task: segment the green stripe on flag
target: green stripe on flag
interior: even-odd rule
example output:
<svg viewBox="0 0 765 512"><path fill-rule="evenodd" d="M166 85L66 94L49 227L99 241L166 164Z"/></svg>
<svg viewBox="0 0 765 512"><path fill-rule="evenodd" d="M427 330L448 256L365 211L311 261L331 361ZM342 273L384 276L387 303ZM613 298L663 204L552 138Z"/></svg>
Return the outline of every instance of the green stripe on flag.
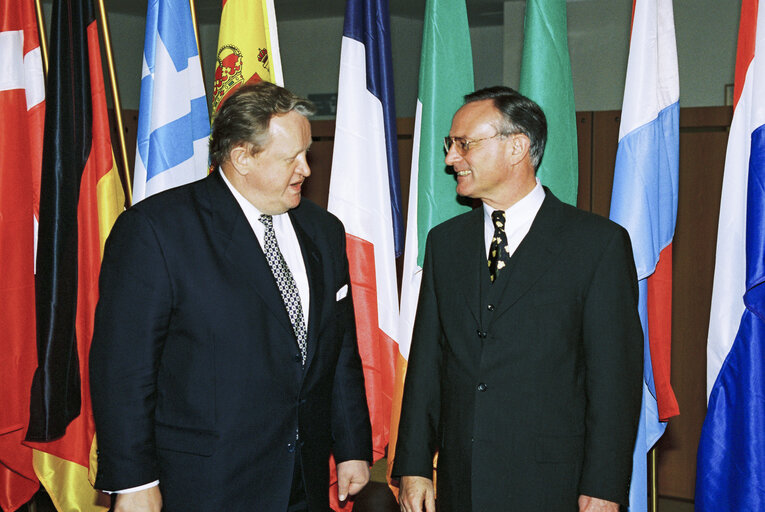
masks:
<svg viewBox="0 0 765 512"><path fill-rule="evenodd" d="M524 40L521 71L520 92L538 103L546 115L548 126L548 138L542 164L537 174L541 181L561 200L576 206L578 179L578 161L576 119L570 59L567 40L566 0L527 0L524 29Z"/></svg>
<svg viewBox="0 0 765 512"><path fill-rule="evenodd" d="M417 216L418 242L418 265L422 267L427 233L434 226L470 208L457 202L456 183L452 174L448 174L444 159L443 137L448 135L454 113L463 105L464 95L472 93L474 87L472 53L465 0L427 0L424 23L418 99L422 106L418 168L418 193Z"/></svg>

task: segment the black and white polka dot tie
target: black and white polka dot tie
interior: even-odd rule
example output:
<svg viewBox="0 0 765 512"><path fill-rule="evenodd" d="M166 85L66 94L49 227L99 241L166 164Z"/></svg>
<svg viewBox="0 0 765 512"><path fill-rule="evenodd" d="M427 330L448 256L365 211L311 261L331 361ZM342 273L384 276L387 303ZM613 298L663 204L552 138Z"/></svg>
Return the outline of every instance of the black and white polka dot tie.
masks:
<svg viewBox="0 0 765 512"><path fill-rule="evenodd" d="M301 301L295 281L279 248L275 234L272 216L263 214L258 220L265 225L264 252L270 268L275 279L283 301L286 308L301 352L302 364L305 365L306 359L306 328Z"/></svg>

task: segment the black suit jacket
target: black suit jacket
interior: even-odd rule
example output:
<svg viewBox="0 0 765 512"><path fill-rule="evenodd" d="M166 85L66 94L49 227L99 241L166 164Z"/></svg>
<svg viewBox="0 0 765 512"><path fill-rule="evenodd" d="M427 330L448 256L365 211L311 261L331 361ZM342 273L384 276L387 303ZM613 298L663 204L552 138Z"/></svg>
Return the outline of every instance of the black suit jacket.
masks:
<svg viewBox="0 0 765 512"><path fill-rule="evenodd" d="M628 233L610 221L563 204L546 189L546 197L528 233L495 283L490 283L485 253L483 209L478 208L435 227L428 236L420 295L405 387L393 475L432 476L432 456L438 451L437 489L439 510L455 512L509 510L575 511L579 493L626 504L641 396L642 370L642 332L637 311L638 287Z"/></svg>
<svg viewBox="0 0 765 512"><path fill-rule="evenodd" d="M337 462L354 459L371 460L371 436L361 367L356 341L343 226L334 216L305 199L289 213L300 243L309 280L310 296L306 367L303 371L298 346L283 302L259 244L237 202L217 172L200 181L146 199L120 216L107 241L100 279L100 295L90 356L91 388L99 449L96 487L108 490L129 488L159 479L166 510L286 510L296 454L300 454L310 510L328 510L328 462L331 451Z"/></svg>

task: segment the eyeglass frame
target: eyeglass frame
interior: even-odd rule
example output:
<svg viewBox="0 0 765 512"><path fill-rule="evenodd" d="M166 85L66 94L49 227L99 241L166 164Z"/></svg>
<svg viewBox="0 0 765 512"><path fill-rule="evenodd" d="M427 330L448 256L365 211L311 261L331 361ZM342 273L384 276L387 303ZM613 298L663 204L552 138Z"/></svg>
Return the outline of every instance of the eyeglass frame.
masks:
<svg viewBox="0 0 765 512"><path fill-rule="evenodd" d="M456 150L462 157L470 151L472 145L483 141L493 139L499 137L504 137L513 134L509 133L499 132L492 136L476 139L469 139L462 137L455 137L447 136L443 139L445 151L448 153L451 147L454 143L459 141Z"/></svg>

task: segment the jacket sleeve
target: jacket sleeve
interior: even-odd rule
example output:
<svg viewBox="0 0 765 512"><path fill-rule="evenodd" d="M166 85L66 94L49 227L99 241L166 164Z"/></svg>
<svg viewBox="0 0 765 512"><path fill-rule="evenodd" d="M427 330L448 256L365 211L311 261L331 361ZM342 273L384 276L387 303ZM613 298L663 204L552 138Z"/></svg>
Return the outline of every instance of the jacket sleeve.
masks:
<svg viewBox="0 0 765 512"><path fill-rule="evenodd" d="M619 228L606 246L594 273L584 301L583 320L583 334L587 402L586 419L585 455L579 493L627 505L629 501L629 487L632 469L632 456L641 404L643 355L643 333L638 312L638 285L629 237L625 230Z"/></svg>
<svg viewBox="0 0 765 512"><path fill-rule="evenodd" d="M396 477L411 476L433 477L433 458L438 448L438 436L440 420L441 388L441 346L442 328L439 318L434 282L432 238L429 234L427 241L419 296L407 369L393 470L392 475Z"/></svg>
<svg viewBox="0 0 765 512"><path fill-rule="evenodd" d="M338 275L342 277L341 283L333 291L347 286L347 296L335 302L338 309L336 317L341 324L341 347L336 367L332 393L332 419L333 453L336 463L352 460L365 460L371 464L373 456L372 451L372 435L365 389L364 376L357 342L355 318L344 231L340 227L337 243L332 246L338 251L337 258L340 263L340 269Z"/></svg>
<svg viewBox="0 0 765 512"><path fill-rule="evenodd" d="M90 353L90 383L98 446L98 468L95 486L100 489L115 490L130 488L159 479L154 438L154 412L156 401L156 379L172 306L172 293L169 276L160 245L148 220L137 210L128 210L119 217L106 243L99 281L99 300L96 310L93 340Z"/></svg>

